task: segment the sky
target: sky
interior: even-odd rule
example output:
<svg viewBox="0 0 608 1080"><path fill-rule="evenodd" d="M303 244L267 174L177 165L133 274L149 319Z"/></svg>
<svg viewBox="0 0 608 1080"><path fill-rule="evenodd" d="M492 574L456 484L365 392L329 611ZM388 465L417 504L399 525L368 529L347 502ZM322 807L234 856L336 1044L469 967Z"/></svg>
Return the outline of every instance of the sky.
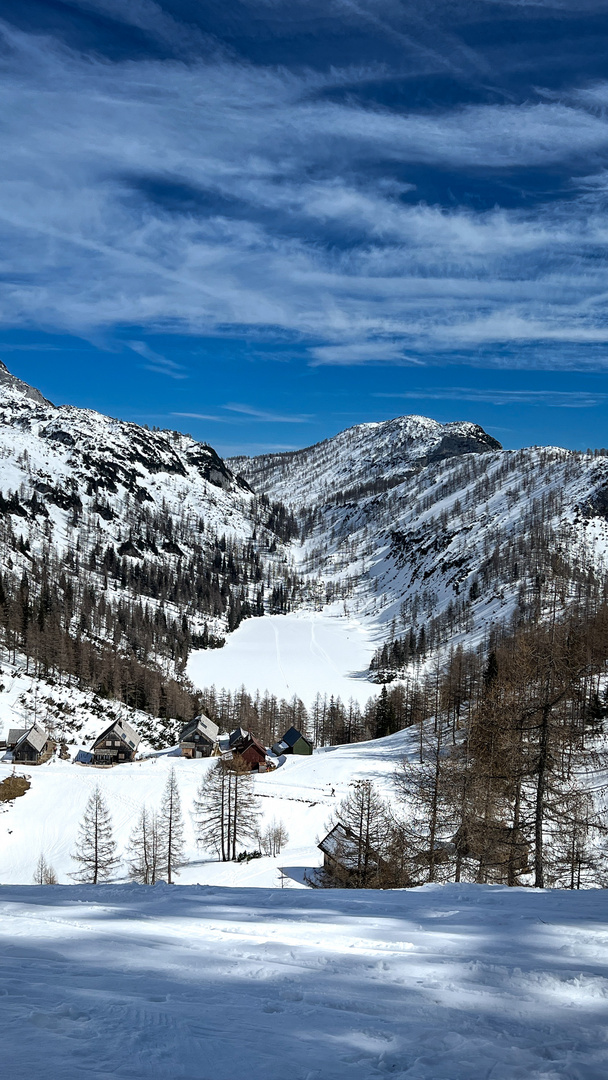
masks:
<svg viewBox="0 0 608 1080"><path fill-rule="evenodd" d="M0 0L1 131L0 182L0 357L15 374L38 387L53 401L91 407L115 416L190 432L226 455L303 447L354 424L411 413L479 423L507 447L551 443L579 448L608 445L605 417L608 400L608 0L115 0Z"/></svg>

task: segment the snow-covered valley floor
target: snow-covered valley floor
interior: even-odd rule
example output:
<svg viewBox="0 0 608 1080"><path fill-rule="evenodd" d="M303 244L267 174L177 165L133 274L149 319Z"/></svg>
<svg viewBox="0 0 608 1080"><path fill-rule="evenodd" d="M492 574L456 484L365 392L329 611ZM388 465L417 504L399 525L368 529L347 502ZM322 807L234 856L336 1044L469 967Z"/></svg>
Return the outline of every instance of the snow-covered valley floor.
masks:
<svg viewBox="0 0 608 1080"><path fill-rule="evenodd" d="M351 697L362 705L379 691L377 686L367 681L369 663L378 644L373 638L371 630L355 618L334 613L304 610L285 615L269 615L244 621L228 638L224 648L217 650L201 650L191 653L186 672L195 685L201 688L213 685L234 691L244 686L251 693L268 691L280 698L291 699L295 693L309 709L317 693L338 696L346 703Z"/></svg>
<svg viewBox="0 0 608 1080"><path fill-rule="evenodd" d="M0 955L3 971L0 993L3 1075L18 1080L47 1076L57 1080L125 1078L143 1080L368 1080L390 1076L426 1080L604 1080L608 1072L608 928L605 891L545 892L457 884L394 892L299 891L168 886L108 886L0 887Z"/></svg>
<svg viewBox="0 0 608 1080"><path fill-rule="evenodd" d="M290 839L278 857L266 857L246 863L218 863L215 853L197 848L192 810L197 791L215 759L189 760L168 753L107 769L95 769L56 759L38 767L17 767L17 773L28 776L32 785L24 796L0 807L0 882L7 884L30 884L41 852L57 874L60 883L68 883L76 865L71 857L76 847L78 828L90 793L98 783L110 809L118 854L123 857L132 831L143 804L150 810L158 808L170 769L175 767L185 826L185 863L178 876L181 884L214 884L271 887L279 882L279 867L286 867L292 887L302 886L303 869L317 866L322 859L316 841L326 834L332 814L354 780L364 778L373 779L382 795L393 795L392 774L401 757L416 754L416 732L406 730L383 739L317 752L310 757L287 757L276 771L254 776L254 791L260 826L264 828L274 819L283 823ZM12 764L0 762L0 781L11 774ZM127 867L124 861L118 872L118 878L127 881ZM242 846L255 847L255 840Z"/></svg>

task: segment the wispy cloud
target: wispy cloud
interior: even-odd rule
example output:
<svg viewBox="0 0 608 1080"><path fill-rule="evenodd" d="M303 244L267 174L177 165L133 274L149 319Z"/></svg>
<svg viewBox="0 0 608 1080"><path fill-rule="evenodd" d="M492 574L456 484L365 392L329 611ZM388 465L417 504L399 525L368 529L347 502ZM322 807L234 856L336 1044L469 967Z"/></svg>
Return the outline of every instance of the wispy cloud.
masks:
<svg viewBox="0 0 608 1080"><path fill-rule="evenodd" d="M371 341L358 341L335 345L314 346L310 348L313 365L327 365L346 366L382 362L397 364L419 366L424 362L419 359L406 355L403 342L393 341L369 340Z"/></svg>
<svg viewBox="0 0 608 1080"><path fill-rule="evenodd" d="M222 407L232 412L245 416L249 419L264 422L287 423L301 424L302 423L309 423L313 418L309 415L287 414L282 414L267 410L262 410L248 405L231 403Z"/></svg>
<svg viewBox="0 0 608 1080"><path fill-rule="evenodd" d="M200 420L224 423L228 422L229 418L225 416L221 416L216 414L209 414L197 412L185 412L177 411L171 413L171 416L175 417Z"/></svg>
<svg viewBox="0 0 608 1080"><path fill-rule="evenodd" d="M188 62L150 58L109 62L2 23L0 64L4 95L0 222L0 323L82 332L136 325L165 332L279 335L309 347L312 364L419 363L440 349L535 343L549 350L554 366L580 366L589 346L608 343L604 305L608 290L605 156L608 150L608 82L525 101L429 109L368 107L345 92L392 73L380 64L318 70L248 64L216 46L150 0L80 0L79 6L137 26L153 38L170 43ZM393 1L327 2L332 15L404 40L421 74L484 68L470 49L427 28L416 43L413 25L424 21L418 4L405 22ZM479 174L518 186L520 173L559 172L563 190L530 206L523 195L515 206L471 208L459 188L450 203L417 198L420 169L430 170L449 189L446 177L461 179L462 191ZM177 380L187 377L182 366L137 342L131 344L150 370ZM309 3L284 7L307 23ZM608 354L593 353L593 365L608 367ZM308 418L276 417L277 422L304 423Z"/></svg>
<svg viewBox="0 0 608 1080"><path fill-rule="evenodd" d="M250 422L301 424L310 423L314 418L310 415L277 413L271 410L260 409L244 404L233 403L220 406L226 411L226 415L195 412L172 412L172 416L176 417L235 424Z"/></svg>
<svg viewBox="0 0 608 1080"><path fill-rule="evenodd" d="M394 393L375 393L373 397L395 400L427 400L466 401L476 403L485 403L501 406L514 406L525 405L555 408L591 408L606 404L608 394L600 392L533 390L511 390L453 387L435 389L423 388Z"/></svg>
<svg viewBox="0 0 608 1080"><path fill-rule="evenodd" d="M182 365L157 353L148 346L145 342L137 341L126 342L132 350L144 358L146 362L143 366L148 370L165 375L171 378L178 380L184 379L188 377Z"/></svg>

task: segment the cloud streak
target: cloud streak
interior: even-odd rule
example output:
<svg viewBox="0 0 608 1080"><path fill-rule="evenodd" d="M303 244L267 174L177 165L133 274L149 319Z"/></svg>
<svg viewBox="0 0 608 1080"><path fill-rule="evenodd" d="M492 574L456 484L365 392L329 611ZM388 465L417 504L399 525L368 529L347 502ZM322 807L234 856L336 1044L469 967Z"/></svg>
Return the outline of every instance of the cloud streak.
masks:
<svg viewBox="0 0 608 1080"><path fill-rule="evenodd" d="M548 408L592 408L605 405L608 398L608 394L602 392L531 390L511 390L453 387L446 387L438 389L428 389L424 388L396 393L375 393L374 397L395 400L465 401L475 403L485 403L500 406L534 406Z"/></svg>
<svg viewBox="0 0 608 1080"><path fill-rule="evenodd" d="M218 46L147 0L120 5L112 0L81 0L81 9L101 11L176 47L189 60L143 58L108 62L3 23L3 153L0 162L0 322L5 326L36 326L84 334L136 326L152 331L287 337L306 349L312 365L432 364L437 350L484 350L484 364L500 363L492 346L535 344L555 365L608 367L608 355L588 348L608 344L603 305L608 294L606 196L608 150L607 83L539 97L536 101L468 104L431 110L397 109L351 97L374 79L391 78L390 69L377 64L318 70L249 63ZM461 42L440 38L449 66L413 36L417 18L398 23L399 4L385 3L330 4L359 26L401 27L422 73L485 68ZM529 207L525 193L510 206L471 205L468 188L479 174L515 189L540 169L559 174L561 188ZM176 380L188 377L182 367L137 341L129 343L150 370ZM433 174L446 196L432 205L420 195L421 177ZM306 418L276 417L277 422L302 423Z"/></svg>

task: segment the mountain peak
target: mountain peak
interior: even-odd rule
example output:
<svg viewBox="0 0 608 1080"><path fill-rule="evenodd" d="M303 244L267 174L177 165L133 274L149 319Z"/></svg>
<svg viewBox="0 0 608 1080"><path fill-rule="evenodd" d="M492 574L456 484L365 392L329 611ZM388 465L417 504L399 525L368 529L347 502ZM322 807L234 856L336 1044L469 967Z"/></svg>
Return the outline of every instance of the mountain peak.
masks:
<svg viewBox="0 0 608 1080"><path fill-rule="evenodd" d="M341 498L384 490L398 485L408 476L422 467L467 454L481 454L502 450L501 444L476 424L466 421L442 423L424 416L408 415L383 421L362 423L351 427L324 441L300 450L248 458L227 459L229 466L244 477L255 489L266 493L292 507L303 501L325 503L339 494Z"/></svg>

